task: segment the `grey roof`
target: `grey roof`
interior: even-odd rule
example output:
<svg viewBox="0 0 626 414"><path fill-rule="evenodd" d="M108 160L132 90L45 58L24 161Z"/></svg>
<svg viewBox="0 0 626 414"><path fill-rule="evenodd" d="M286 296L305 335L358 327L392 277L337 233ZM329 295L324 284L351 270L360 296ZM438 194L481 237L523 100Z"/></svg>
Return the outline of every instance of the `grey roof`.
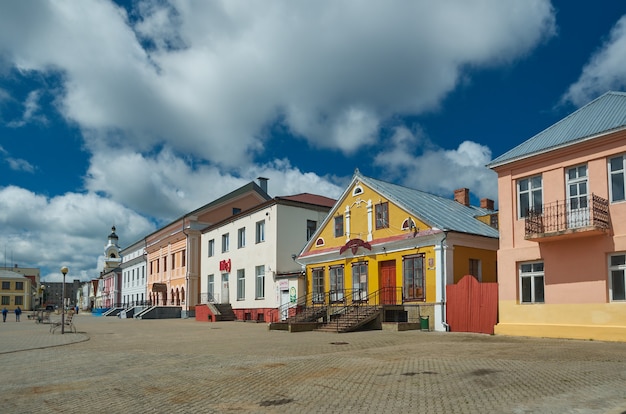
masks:
<svg viewBox="0 0 626 414"><path fill-rule="evenodd" d="M360 181L388 198L392 202L415 216L430 226L443 230L460 232L495 238L499 237L498 230L480 221L475 217L496 212L494 211L464 205L452 199L442 197L418 190L386 182L361 175L357 169L354 179Z"/></svg>
<svg viewBox="0 0 626 414"><path fill-rule="evenodd" d="M511 162L594 138L602 134L602 135L626 128L626 93L610 91L592 101L558 122L502 155L491 161L487 166L491 168L506 164Z"/></svg>
<svg viewBox="0 0 626 414"><path fill-rule="evenodd" d="M0 270L0 278L19 279L25 279L27 278L23 275L19 273L11 271L5 270Z"/></svg>

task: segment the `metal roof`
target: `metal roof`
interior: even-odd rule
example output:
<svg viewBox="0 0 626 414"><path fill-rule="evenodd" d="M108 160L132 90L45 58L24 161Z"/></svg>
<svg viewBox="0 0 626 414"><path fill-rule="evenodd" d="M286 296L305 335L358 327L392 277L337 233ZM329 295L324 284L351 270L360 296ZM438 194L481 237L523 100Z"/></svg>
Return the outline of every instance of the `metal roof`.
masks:
<svg viewBox="0 0 626 414"><path fill-rule="evenodd" d="M446 198L410 188L363 176L357 171L354 178L365 184L386 197L394 203L430 226L447 231L453 231L478 235L488 237L499 238L498 230L478 220L476 216L496 212L471 206L466 206L452 199Z"/></svg>
<svg viewBox="0 0 626 414"><path fill-rule="evenodd" d="M610 91L592 101L558 122L502 155L491 161L487 166L492 168L542 153L567 146L626 128L626 93Z"/></svg>

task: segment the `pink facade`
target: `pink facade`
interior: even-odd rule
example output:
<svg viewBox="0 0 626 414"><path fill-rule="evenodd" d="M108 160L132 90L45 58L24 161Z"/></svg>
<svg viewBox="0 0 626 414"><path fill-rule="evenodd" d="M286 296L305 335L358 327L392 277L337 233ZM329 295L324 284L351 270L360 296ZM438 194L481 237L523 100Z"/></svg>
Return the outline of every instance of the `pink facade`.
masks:
<svg viewBox="0 0 626 414"><path fill-rule="evenodd" d="M626 202L623 197L626 160L626 128L622 126L584 139L575 140L560 147L518 157L490 166L498 173L500 224L500 248L498 254L499 306L499 321L495 332L500 334L626 341L626 298L624 294L624 275L626 266L621 264L626 258Z"/></svg>

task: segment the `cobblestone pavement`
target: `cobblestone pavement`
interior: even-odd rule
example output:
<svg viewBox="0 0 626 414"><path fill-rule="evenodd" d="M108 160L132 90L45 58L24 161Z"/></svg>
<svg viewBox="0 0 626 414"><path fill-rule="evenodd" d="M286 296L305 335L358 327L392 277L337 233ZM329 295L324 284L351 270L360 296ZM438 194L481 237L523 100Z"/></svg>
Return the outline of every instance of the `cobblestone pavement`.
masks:
<svg viewBox="0 0 626 414"><path fill-rule="evenodd" d="M139 320L97 317L81 313L75 317L78 333L50 334L48 327L25 319L19 323L12 320L0 325L0 413L120 413L124 412L151 413L339 413L347 412L376 413L422 412L427 413L603 413L620 414L626 412L626 343L523 338L456 333L375 331L341 334L308 332L292 333L268 330L266 325L240 322L202 323L192 319L162 320Z"/></svg>

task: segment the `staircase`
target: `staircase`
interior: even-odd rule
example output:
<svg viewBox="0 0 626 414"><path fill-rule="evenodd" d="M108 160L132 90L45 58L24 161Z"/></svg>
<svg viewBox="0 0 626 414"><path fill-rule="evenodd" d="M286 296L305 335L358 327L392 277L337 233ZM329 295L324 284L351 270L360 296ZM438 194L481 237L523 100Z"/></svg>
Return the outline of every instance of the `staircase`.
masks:
<svg viewBox="0 0 626 414"><path fill-rule="evenodd" d="M381 310L380 306L352 306L350 307L346 307L343 311L332 316L331 321L325 324L316 330L322 332L348 332L355 331L380 316Z"/></svg>
<svg viewBox="0 0 626 414"><path fill-rule="evenodd" d="M236 317L233 311L231 304L222 304L210 303L209 306L215 315L217 321L235 321Z"/></svg>
<svg viewBox="0 0 626 414"><path fill-rule="evenodd" d="M321 318L325 318L327 314L327 306L315 306L311 307L304 308L302 312L287 318L284 322L289 323L317 322Z"/></svg>

